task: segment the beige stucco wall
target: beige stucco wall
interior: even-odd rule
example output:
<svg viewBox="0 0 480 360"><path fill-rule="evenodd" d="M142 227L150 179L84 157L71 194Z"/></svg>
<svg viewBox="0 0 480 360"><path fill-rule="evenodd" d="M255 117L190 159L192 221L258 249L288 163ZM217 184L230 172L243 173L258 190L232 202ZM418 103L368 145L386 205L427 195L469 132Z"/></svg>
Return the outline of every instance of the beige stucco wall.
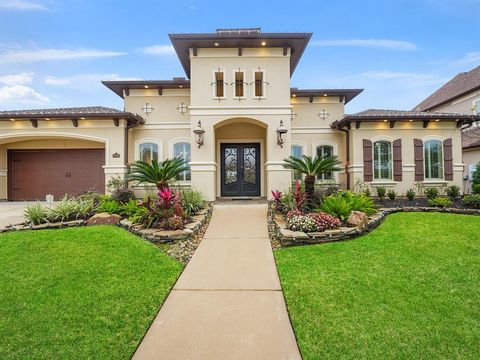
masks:
<svg viewBox="0 0 480 360"><path fill-rule="evenodd" d="M431 122L428 128L424 129L421 122L407 122L397 123L394 129L389 129L389 123L380 122L372 123L367 123L363 122L360 129L351 129L351 148L349 172L351 172L352 186L358 183L363 183L363 139L368 139L372 141L402 139L402 156L403 178L402 182L388 181L374 181L368 184L372 187L379 185L394 189L400 195L404 195L408 189L415 188L414 167L414 138L425 140L432 139L444 140L452 137L453 146L454 180L450 182L441 180L437 181L424 181L422 185L440 187L454 184L462 187L462 177L463 169L461 139L461 132L456 126L455 122Z"/></svg>
<svg viewBox="0 0 480 360"><path fill-rule="evenodd" d="M38 128L33 128L30 121L0 122L0 199L5 200L7 196L7 153L8 149L29 149L94 148L105 148L105 163L104 167L106 182L113 176L123 176L126 170L124 163L124 131L125 121L121 120L120 126L115 127L112 120L80 120L79 125L76 129L69 120L61 121L53 120L49 121L38 121ZM120 157L113 156L114 154Z"/></svg>

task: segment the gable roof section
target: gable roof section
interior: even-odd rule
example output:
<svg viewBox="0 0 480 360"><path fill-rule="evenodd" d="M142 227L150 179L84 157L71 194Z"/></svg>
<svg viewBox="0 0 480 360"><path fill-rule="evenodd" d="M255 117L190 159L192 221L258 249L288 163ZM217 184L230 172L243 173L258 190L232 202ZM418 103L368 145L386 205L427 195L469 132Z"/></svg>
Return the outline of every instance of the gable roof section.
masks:
<svg viewBox="0 0 480 360"><path fill-rule="evenodd" d="M296 97L309 97L312 99L313 97L334 96L343 97L345 105L346 104L358 95L364 90L362 89L305 89L291 88L291 96Z"/></svg>
<svg viewBox="0 0 480 360"><path fill-rule="evenodd" d="M462 132L462 147L463 149L467 149L480 148L480 127L474 127L467 129Z"/></svg>
<svg viewBox="0 0 480 360"><path fill-rule="evenodd" d="M480 66L478 66L468 72L463 72L458 74L453 78L432 94L415 107L414 110L419 111L427 111L432 109L470 92L475 90L480 89Z"/></svg>
<svg viewBox="0 0 480 360"><path fill-rule="evenodd" d="M266 47L291 48L290 67L290 73L293 73L313 33L262 33L260 28L253 28L251 29L219 29L214 33L182 34L169 34L170 39L178 56L188 78L190 78L190 59L189 48L259 48ZM263 41L267 44L265 46L261 45Z"/></svg>
<svg viewBox="0 0 480 360"><path fill-rule="evenodd" d="M457 113L432 112L412 111L397 110L375 109L369 109L364 111L353 114L346 114L343 118L332 123L330 127L339 129L350 125L351 122L374 121L423 121L437 120L442 121L457 121L457 125L460 126L464 124L470 124L476 121L480 121L480 115L463 114Z"/></svg>
<svg viewBox="0 0 480 360"><path fill-rule="evenodd" d="M82 107L60 108L42 109L18 110L0 111L0 121L33 120L51 120L80 119L80 120L87 119L91 120L96 119L126 119L129 124L136 125L143 124L144 120L141 116L112 108L110 108L99 106L93 106L91 107Z"/></svg>
<svg viewBox="0 0 480 360"><path fill-rule="evenodd" d="M129 89L157 89L160 95L163 89L190 89L190 81L182 77L176 77L171 80L126 80L104 81L101 83L111 90L119 96L123 98L124 96L124 90L128 94Z"/></svg>

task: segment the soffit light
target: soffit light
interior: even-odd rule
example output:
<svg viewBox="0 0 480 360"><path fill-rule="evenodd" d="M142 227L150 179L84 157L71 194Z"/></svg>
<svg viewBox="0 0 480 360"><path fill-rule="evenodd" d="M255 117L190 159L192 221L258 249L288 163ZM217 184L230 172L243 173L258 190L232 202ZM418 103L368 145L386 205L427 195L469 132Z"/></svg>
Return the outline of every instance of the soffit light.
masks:
<svg viewBox="0 0 480 360"><path fill-rule="evenodd" d="M11 118L10 121L15 121L15 119L13 118Z"/></svg>
<svg viewBox="0 0 480 360"><path fill-rule="evenodd" d="M296 94L292 94L292 97L296 98L294 97L298 96Z"/></svg>
<svg viewBox="0 0 480 360"><path fill-rule="evenodd" d="M217 42L215 42L214 45L216 47L217 47L221 45Z"/></svg>
<svg viewBox="0 0 480 360"><path fill-rule="evenodd" d="M150 87L147 85L145 85L144 88L148 89Z"/></svg>
<svg viewBox="0 0 480 360"><path fill-rule="evenodd" d="M266 42L264 41L262 41L261 44L262 46L266 46Z"/></svg>

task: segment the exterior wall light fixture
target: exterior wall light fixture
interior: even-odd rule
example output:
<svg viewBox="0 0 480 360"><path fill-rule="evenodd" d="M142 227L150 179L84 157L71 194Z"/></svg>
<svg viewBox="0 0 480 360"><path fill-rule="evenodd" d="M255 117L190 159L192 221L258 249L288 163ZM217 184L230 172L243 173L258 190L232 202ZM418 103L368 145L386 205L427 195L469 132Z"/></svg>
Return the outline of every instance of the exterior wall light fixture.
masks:
<svg viewBox="0 0 480 360"><path fill-rule="evenodd" d="M276 131L277 135L277 143L279 146L283 148L283 144L285 143L285 139L283 139L283 135L287 133L289 131L284 127L282 119L280 122L280 126L278 127Z"/></svg>
<svg viewBox="0 0 480 360"><path fill-rule="evenodd" d="M201 120L200 122L199 120L197 125L193 131L196 137L196 143L198 144L198 148L200 148L204 143L204 135L205 131L201 126Z"/></svg>

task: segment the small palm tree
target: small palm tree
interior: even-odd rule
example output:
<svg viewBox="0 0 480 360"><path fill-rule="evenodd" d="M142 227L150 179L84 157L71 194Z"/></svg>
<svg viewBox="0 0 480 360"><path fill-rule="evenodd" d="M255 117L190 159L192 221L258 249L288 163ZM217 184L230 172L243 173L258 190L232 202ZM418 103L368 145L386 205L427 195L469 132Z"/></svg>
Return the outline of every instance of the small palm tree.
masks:
<svg viewBox="0 0 480 360"><path fill-rule="evenodd" d="M338 167L341 163L336 156L331 156L317 157L313 158L309 156L304 155L300 158L292 156L284 160L284 168L293 170L297 172L305 175L305 191L307 195L307 204L311 206L314 193L314 186L316 177L329 172L342 170Z"/></svg>
<svg viewBox="0 0 480 360"><path fill-rule="evenodd" d="M168 188L170 183L181 173L189 169L185 160L179 157L172 159L167 159L159 163L153 160L150 164L142 161L137 161L131 165L129 172L126 177L127 182L136 181L140 184L155 184L158 190Z"/></svg>

